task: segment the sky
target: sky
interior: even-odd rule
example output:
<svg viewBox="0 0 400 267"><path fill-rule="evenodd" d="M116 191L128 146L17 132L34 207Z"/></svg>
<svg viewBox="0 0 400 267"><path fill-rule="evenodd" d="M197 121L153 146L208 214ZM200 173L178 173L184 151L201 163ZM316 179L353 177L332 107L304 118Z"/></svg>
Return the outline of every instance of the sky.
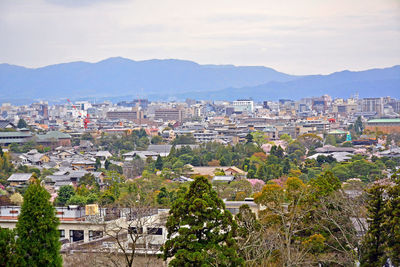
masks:
<svg viewBox="0 0 400 267"><path fill-rule="evenodd" d="M30 67L39 67L52 64L75 61L97 62L106 58L119 56L137 60L172 58L190 60L203 64L262 65L287 73L301 75L308 74L325 74L346 69L353 70L388 67L400 64L400 0L217 0L37 0L0 0L0 62Z"/></svg>

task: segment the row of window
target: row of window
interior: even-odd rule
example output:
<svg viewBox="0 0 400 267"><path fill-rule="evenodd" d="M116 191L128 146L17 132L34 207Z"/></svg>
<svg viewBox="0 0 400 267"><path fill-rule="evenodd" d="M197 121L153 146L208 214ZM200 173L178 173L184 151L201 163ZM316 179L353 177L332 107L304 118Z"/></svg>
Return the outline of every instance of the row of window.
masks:
<svg viewBox="0 0 400 267"><path fill-rule="evenodd" d="M147 228L147 234L152 235L162 235L163 233L163 229L161 228ZM130 227L129 230L129 234L143 234L143 227Z"/></svg>

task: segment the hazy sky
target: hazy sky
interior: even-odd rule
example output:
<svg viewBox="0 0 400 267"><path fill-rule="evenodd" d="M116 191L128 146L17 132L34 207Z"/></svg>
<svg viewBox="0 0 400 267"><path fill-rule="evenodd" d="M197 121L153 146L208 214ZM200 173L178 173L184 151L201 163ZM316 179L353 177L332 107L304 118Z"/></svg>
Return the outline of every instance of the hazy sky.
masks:
<svg viewBox="0 0 400 267"><path fill-rule="evenodd" d="M328 73L344 69L359 70L377 67L385 67L400 64L400 0L212 0L13 0L0 0L0 62L33 67L80 60L94 62L110 57L121 56L136 60L159 58L174 58L191 60L205 64L265 65L287 73L298 74Z"/></svg>

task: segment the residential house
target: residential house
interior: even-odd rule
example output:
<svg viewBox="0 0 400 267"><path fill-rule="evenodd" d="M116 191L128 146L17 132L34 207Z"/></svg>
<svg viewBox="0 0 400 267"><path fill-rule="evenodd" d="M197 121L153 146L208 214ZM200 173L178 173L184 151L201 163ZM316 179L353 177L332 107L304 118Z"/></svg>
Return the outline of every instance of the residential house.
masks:
<svg viewBox="0 0 400 267"><path fill-rule="evenodd" d="M33 176L32 173L15 173L11 175L7 180L10 184L10 186L15 187L25 186L26 185L33 180Z"/></svg>

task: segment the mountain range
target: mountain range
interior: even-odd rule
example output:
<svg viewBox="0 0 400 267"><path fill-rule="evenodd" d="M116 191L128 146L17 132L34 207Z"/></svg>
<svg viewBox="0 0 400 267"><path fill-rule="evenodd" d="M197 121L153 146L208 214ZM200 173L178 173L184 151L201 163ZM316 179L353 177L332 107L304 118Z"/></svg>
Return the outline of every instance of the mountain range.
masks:
<svg viewBox="0 0 400 267"><path fill-rule="evenodd" d="M233 100L239 98L252 98L256 100L275 100L283 98L296 99L326 94L336 97L348 97L358 92L361 97L374 97L385 96L400 97L400 65L381 69L373 69L355 72L347 70L326 75L311 75L299 76L286 74L267 67L259 66L201 65L191 61L173 59L136 61L119 57L114 57L96 63L80 62L63 63L39 68L28 68L7 64L0 64L0 102L31 102L39 99L53 101L61 100L66 98L75 99L107 99L147 97L151 100L184 99L188 98L212 100Z"/></svg>

